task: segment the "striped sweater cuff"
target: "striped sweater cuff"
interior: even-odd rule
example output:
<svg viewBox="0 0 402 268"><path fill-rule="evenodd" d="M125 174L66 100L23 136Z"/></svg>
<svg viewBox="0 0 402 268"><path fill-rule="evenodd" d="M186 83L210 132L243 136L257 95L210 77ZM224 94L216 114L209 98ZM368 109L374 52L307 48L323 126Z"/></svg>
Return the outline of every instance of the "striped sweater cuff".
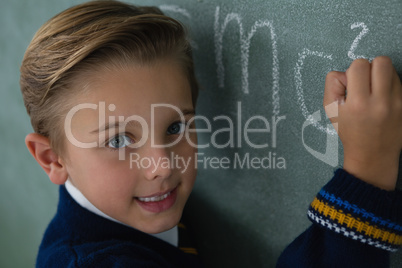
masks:
<svg viewBox="0 0 402 268"><path fill-rule="evenodd" d="M398 247L402 245L402 192L397 190L395 191L386 191L373 186L362 181L349 174L342 169L338 169L333 178L328 184L323 187L309 207L308 216L313 222L323 226L326 228L350 238L388 251L396 251Z"/></svg>

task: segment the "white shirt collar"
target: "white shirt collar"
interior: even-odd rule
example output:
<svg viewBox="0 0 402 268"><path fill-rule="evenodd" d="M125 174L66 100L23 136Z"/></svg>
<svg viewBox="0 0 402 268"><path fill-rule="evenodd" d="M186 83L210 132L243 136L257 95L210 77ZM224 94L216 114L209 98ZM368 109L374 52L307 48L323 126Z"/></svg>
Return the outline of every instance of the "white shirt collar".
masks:
<svg viewBox="0 0 402 268"><path fill-rule="evenodd" d="M66 189L69 194L80 206L90 211L91 212L107 219L124 225L129 227L131 227L107 215L94 206L71 182L68 178L65 184ZM176 247L178 246L178 227L176 226L171 229L167 231L155 234L149 234L164 241Z"/></svg>

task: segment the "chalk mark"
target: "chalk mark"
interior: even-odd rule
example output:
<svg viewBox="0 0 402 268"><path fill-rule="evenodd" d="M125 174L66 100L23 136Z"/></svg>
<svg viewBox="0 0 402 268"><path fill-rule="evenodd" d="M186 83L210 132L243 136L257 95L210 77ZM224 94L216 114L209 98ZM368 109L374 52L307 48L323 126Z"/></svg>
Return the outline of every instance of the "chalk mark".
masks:
<svg viewBox="0 0 402 268"><path fill-rule="evenodd" d="M272 22L267 20L259 20L255 22L247 36L245 36L242 21L242 19L238 13L231 13L227 14L221 27L219 26L220 16L220 7L216 7L214 28L215 36L215 52L217 68L217 72L218 86L222 88L224 85L224 75L225 69L223 63L223 36L229 22L233 20L237 21L239 27L241 58L241 72L242 90L244 94L249 94L249 73L248 69L250 44L252 38L258 29L263 27L267 27L270 29L270 33L272 46L272 77L273 81L272 90L272 94L273 114L278 116L280 111L279 92L279 63L277 45L277 38L275 33L275 29Z"/></svg>
<svg viewBox="0 0 402 268"><path fill-rule="evenodd" d="M176 5L160 5L159 7L162 11L166 12L165 11L177 13L182 15L191 20L192 18L191 14L185 9L180 7ZM199 48L197 44L194 40L189 40L190 43L192 48L197 49Z"/></svg>
<svg viewBox="0 0 402 268"><path fill-rule="evenodd" d="M370 60L370 61L374 59L375 58L370 58L366 56L362 55L355 55L355 51L360 41L369 31L368 27L362 22L356 22L351 25L351 28L352 30L356 28L362 28L361 32L359 34L354 40L348 52L348 57L353 60L360 58L362 58Z"/></svg>
<svg viewBox="0 0 402 268"><path fill-rule="evenodd" d="M187 10L176 5L160 5L159 8L163 11L169 11L181 14L183 15L189 19L191 19L191 15Z"/></svg>
<svg viewBox="0 0 402 268"><path fill-rule="evenodd" d="M302 52L298 54L299 58L296 64L295 69L295 78L296 90L298 98L297 101L302 111L302 113L306 120L307 121L319 130L325 133L332 135L336 135L335 129L323 126L319 124L317 120L313 120L312 116L309 112L307 108L305 103L303 86L302 73L304 62L307 57L314 56L330 60L332 60L332 55L328 54L324 54L323 52L313 51L308 50L310 49L304 48Z"/></svg>

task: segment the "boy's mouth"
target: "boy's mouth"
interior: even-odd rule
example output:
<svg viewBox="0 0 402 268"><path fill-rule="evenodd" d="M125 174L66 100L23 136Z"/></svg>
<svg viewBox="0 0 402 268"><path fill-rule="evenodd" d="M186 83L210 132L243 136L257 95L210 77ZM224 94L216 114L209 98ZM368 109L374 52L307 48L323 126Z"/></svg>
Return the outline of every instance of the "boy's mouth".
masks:
<svg viewBox="0 0 402 268"><path fill-rule="evenodd" d="M140 206L141 207L147 211L154 213L160 213L166 210L167 210L175 204L177 196L177 187L167 192L166 192L154 194L154 195L143 197L136 197L137 202Z"/></svg>
<svg viewBox="0 0 402 268"><path fill-rule="evenodd" d="M162 195L149 197L137 197L138 200L144 202L152 202L161 201L167 198L171 193L171 191L167 193Z"/></svg>

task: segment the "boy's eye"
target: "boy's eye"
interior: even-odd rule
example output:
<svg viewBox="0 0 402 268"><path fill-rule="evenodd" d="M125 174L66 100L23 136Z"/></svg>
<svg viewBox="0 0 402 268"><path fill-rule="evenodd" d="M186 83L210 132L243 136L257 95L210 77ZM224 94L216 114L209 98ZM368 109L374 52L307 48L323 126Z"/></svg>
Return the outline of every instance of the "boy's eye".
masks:
<svg viewBox="0 0 402 268"><path fill-rule="evenodd" d="M186 124L182 122L175 122L169 126L167 130L167 134L172 135L179 134L183 132L185 130Z"/></svg>
<svg viewBox="0 0 402 268"><path fill-rule="evenodd" d="M117 135L107 142L107 146L112 148L114 149L118 149L123 148L129 145L133 142L131 138L130 138L126 135Z"/></svg>

